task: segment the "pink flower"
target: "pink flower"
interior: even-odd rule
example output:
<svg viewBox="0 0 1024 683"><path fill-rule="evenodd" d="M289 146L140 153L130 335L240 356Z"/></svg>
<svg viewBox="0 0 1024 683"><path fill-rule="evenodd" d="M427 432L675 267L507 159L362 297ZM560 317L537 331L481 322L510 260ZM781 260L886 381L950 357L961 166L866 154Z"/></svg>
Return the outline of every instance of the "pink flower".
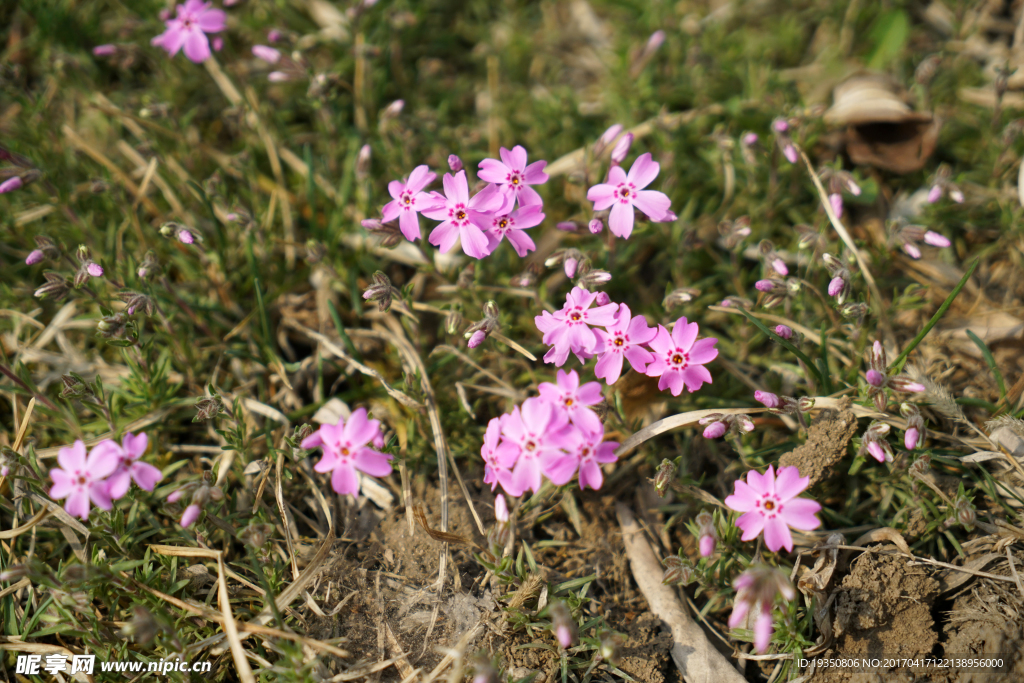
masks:
<svg viewBox="0 0 1024 683"><path fill-rule="evenodd" d="M117 467L107 480L107 494L112 500L117 500L126 494L133 479L143 490L152 491L163 476L159 469L154 466L138 460L148 448L148 436L143 432L137 436L126 432L120 446L113 440L104 440L95 446L92 452L93 456L99 451L102 455L116 458Z"/></svg>
<svg viewBox="0 0 1024 683"><path fill-rule="evenodd" d="M85 443L78 439L71 447L61 448L58 453L58 461L60 468L51 469L49 474L54 483L48 495L55 500L67 498L64 507L69 514L87 521L90 511L90 501L101 509L110 510L113 506L108 492L106 477L117 469L119 462L117 456L106 449L94 450L87 455Z"/></svg>
<svg viewBox="0 0 1024 683"><path fill-rule="evenodd" d="M578 471L581 491L588 487L598 491L603 483L603 473L599 464L615 462L617 458L615 451L620 445L616 442L603 442L603 425L599 431L588 431L580 429L570 429L567 433L570 443L566 448L567 453L549 461L544 473L553 483L560 486L568 483Z"/></svg>
<svg viewBox="0 0 1024 683"><path fill-rule="evenodd" d="M733 585L737 592L734 608L728 621L729 628L737 628L743 624L750 610L757 604L761 609L753 627L755 651L762 653L768 648L773 631L773 623L771 614L777 595L781 593L785 600L794 600L795 592L786 575L782 570L764 565L757 565L750 568L734 580Z"/></svg>
<svg viewBox="0 0 1024 683"><path fill-rule="evenodd" d="M874 369L869 369L866 374L867 383L875 387L883 387L886 383L886 378L884 374Z"/></svg>
<svg viewBox="0 0 1024 683"><path fill-rule="evenodd" d="M538 390L541 398L565 413L571 423L583 431L603 433L603 426L598 415L588 407L600 403L603 399L599 382L589 382L581 386L579 376L575 370L568 372L559 369L556 374L557 385L547 382L539 383Z"/></svg>
<svg viewBox="0 0 1024 683"><path fill-rule="evenodd" d="M530 185L547 183L549 177L544 171L547 161L537 161L527 166L528 155L524 147L517 145L510 151L502 147L500 151L501 160L487 159L480 162L478 176L483 181L497 185L504 196L518 201L520 207L542 204L541 196Z"/></svg>
<svg viewBox="0 0 1024 683"><path fill-rule="evenodd" d="M678 396L682 391L684 384L691 393L699 389L703 383L712 383L712 377L704 365L718 356L718 350L714 348L718 340L714 338L708 338L696 341L699 328L697 323L688 323L686 317L681 317L676 323L671 334L660 324L656 335L649 343L650 348L654 351L655 357L645 371L648 376L661 378L659 382L659 391L669 387L674 396Z"/></svg>
<svg viewBox="0 0 1024 683"><path fill-rule="evenodd" d="M559 366L564 364L570 351L580 356L594 353L598 343L597 336L590 326L607 326L615 324L615 316L618 307L614 303L590 309L597 295L580 287L575 287L567 296L564 308L554 314L546 312L534 318L538 328L543 334L543 342L553 347L544 357L544 361Z"/></svg>
<svg viewBox="0 0 1024 683"><path fill-rule="evenodd" d="M507 480L518 457L518 451L514 448L501 448L501 432L505 421L510 415L504 415L499 418L492 418L488 424L481 450L481 455L485 462L484 483L491 484L492 492L503 478Z"/></svg>
<svg viewBox="0 0 1024 683"><path fill-rule="evenodd" d="M793 335L793 330L789 326L781 324L775 327L775 332L779 337L788 341L792 339Z"/></svg>
<svg viewBox="0 0 1024 683"><path fill-rule="evenodd" d="M177 18L166 21L167 31L151 40L151 45L162 47L173 57L182 47L187 58L196 63L200 63L211 57L210 44L206 33L217 33L226 29L226 14L221 10L212 8L212 3L205 3L200 0L186 0L185 4L177 6Z"/></svg>
<svg viewBox="0 0 1024 683"><path fill-rule="evenodd" d="M389 193L394 199L383 207L382 218L386 223L398 218L401 231L408 240L414 241L422 236L417 212L438 208L439 202L435 196L421 191L436 179L436 174L430 171L426 165L420 165L414 169L406 181L391 181L388 186Z"/></svg>
<svg viewBox="0 0 1024 683"><path fill-rule="evenodd" d="M324 455L314 468L317 472L332 472L332 487L339 495L358 495L359 489L357 470L371 476L380 477L389 475L392 471L390 460L393 456L375 451L366 445L380 438L380 421L367 419L366 408L359 408L352 413L347 422L341 418L336 425L323 424L319 430L302 441L300 446L307 449L321 447Z"/></svg>
<svg viewBox="0 0 1024 683"><path fill-rule="evenodd" d="M614 235L627 239L632 232L634 220L634 206L654 221L661 220L670 207L670 199L664 194L657 191L644 190L656 177L660 169L659 163L652 161L651 153L646 153L638 157L627 174L618 165L609 171L608 183L595 185L588 190L587 199L594 202L594 210L599 211L611 208L608 225Z"/></svg>
<svg viewBox="0 0 1024 683"><path fill-rule="evenodd" d="M490 185L470 199L465 171L460 171L454 176L446 173L443 179L445 196L434 194L437 201L435 206L422 210L423 214L429 218L444 221L432 230L428 239L430 243L440 248L442 252L449 252L457 240L461 237L463 252L474 258L481 259L490 253L487 248L489 241L484 231L491 227L491 212L501 209L506 203L502 194L494 185Z"/></svg>
<svg viewBox="0 0 1024 683"><path fill-rule="evenodd" d="M184 511L179 523L183 528L187 528L193 524L199 517L201 510L200 506L196 504L190 504Z"/></svg>
<svg viewBox="0 0 1024 683"><path fill-rule="evenodd" d="M635 371L641 373L646 372L647 364L654 360L654 355L643 346L655 337L657 330L648 326L643 316L631 317L631 312L627 304L620 304L613 324L606 326L606 330L594 330L598 340L595 352L600 355L594 372L596 376L603 379L610 385L615 383L621 375L624 357L628 361Z"/></svg>
<svg viewBox="0 0 1024 683"><path fill-rule="evenodd" d="M44 260L45 254L42 250L36 249L31 252L26 258L25 261L26 265L33 265L38 263Z"/></svg>
<svg viewBox="0 0 1024 683"><path fill-rule="evenodd" d="M281 58L281 52L274 48L263 45L256 45L252 47L252 54L259 59L270 64L275 64L279 62Z"/></svg>
<svg viewBox="0 0 1024 683"><path fill-rule="evenodd" d="M93 48L92 53L95 56L109 56L115 54L117 51L117 46L113 44L103 44L105 45L100 45Z"/></svg>
<svg viewBox="0 0 1024 683"><path fill-rule="evenodd" d="M540 224L545 217L540 205L526 205L506 215L495 215L492 220L490 228L487 233L489 241L487 250L491 253L506 236L519 257L525 257L527 253L536 249L535 242L523 231Z"/></svg>
<svg viewBox="0 0 1024 683"><path fill-rule="evenodd" d="M14 176L0 183L0 194L8 193L21 188L23 186L23 182L20 177Z"/></svg>
<svg viewBox="0 0 1024 683"><path fill-rule="evenodd" d="M725 503L730 509L745 513L737 519L736 525L743 530L742 541L750 541L764 531L765 545L774 552L783 547L792 552L793 542L789 527L804 530L811 530L820 526L820 520L814 515L821 510L821 505L813 500L795 497L809 486L809 477L800 477L798 467L780 467L777 478L771 464L764 476L752 470L748 473L746 482L736 480L734 494L726 498Z"/></svg>
<svg viewBox="0 0 1024 683"><path fill-rule="evenodd" d="M777 408L782 404L778 396L769 392L755 391L754 396L755 400L763 404L770 409Z"/></svg>
<svg viewBox="0 0 1024 683"><path fill-rule="evenodd" d="M538 397L527 399L506 418L502 426L503 448L518 449L516 464L510 476L501 481L502 487L512 495L517 496L528 490L535 492L541 487L541 476L551 463L564 455L560 449L572 446L572 429L567 429L568 417L564 411L556 410L552 404Z"/></svg>
<svg viewBox="0 0 1024 683"><path fill-rule="evenodd" d="M100 277L103 275L104 271L102 267L94 262L90 262L86 267L88 274L93 277Z"/></svg>

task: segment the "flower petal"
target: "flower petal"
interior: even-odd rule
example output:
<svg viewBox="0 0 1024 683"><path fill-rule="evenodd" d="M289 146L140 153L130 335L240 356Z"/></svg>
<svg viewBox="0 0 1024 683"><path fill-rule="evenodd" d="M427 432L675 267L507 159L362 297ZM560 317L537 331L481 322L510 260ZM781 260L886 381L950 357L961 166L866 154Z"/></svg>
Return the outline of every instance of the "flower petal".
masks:
<svg viewBox="0 0 1024 683"><path fill-rule="evenodd" d="M645 153L637 158L634 162L627 176L628 180L634 183L637 189L644 188L651 183L658 174L660 170L660 165L652 160L652 153Z"/></svg>
<svg viewBox="0 0 1024 683"><path fill-rule="evenodd" d="M368 419L366 408L360 407L352 413L345 425L344 432L344 439L353 450L364 445L372 440L380 430L380 421Z"/></svg>
<svg viewBox="0 0 1024 683"><path fill-rule="evenodd" d="M197 30L193 30L188 32L184 42L184 52L187 58L195 63L202 63L211 56L209 41L205 33Z"/></svg>
<svg viewBox="0 0 1024 683"><path fill-rule="evenodd" d="M588 460L581 463L579 469L579 481L581 490L589 487L595 490L599 490L603 483L603 473L599 464L593 460Z"/></svg>
<svg viewBox="0 0 1024 683"><path fill-rule="evenodd" d="M595 368L595 375L599 378L605 380L608 385L614 384L619 378L621 374L623 362L623 354L611 352L601 354ZM638 370L640 373L644 370Z"/></svg>
<svg viewBox="0 0 1024 683"><path fill-rule="evenodd" d="M734 483L734 494L727 497L724 501L725 505L731 509L740 512L748 512L754 509L759 496L755 490L745 482L737 479Z"/></svg>
<svg viewBox="0 0 1024 683"><path fill-rule="evenodd" d="M716 358L719 352L714 347L719 339L716 338L707 338L698 340L694 343L689 352L689 362L692 364L701 365L707 363Z"/></svg>
<svg viewBox="0 0 1024 683"><path fill-rule="evenodd" d="M636 192L633 198L633 205L647 216L654 221L660 221L670 209L671 201L664 193L656 191L645 190L641 190Z"/></svg>
<svg viewBox="0 0 1024 683"><path fill-rule="evenodd" d="M353 464L349 462L334 469L331 481L333 490L340 495L358 495L359 489L359 481Z"/></svg>
<svg viewBox="0 0 1024 683"><path fill-rule="evenodd" d="M685 352L689 352L693 345L699 331L699 325L696 323L688 323L684 316L677 320L672 332L672 338L677 348L681 349Z"/></svg>
<svg viewBox="0 0 1024 683"><path fill-rule="evenodd" d="M612 207L609 217L608 225L612 233L621 238L626 239L631 235L634 223L634 212L632 204L616 202Z"/></svg>
<svg viewBox="0 0 1024 683"><path fill-rule="evenodd" d="M821 522L816 515L823 508L818 502L805 498L795 498L785 503L782 507L783 511L782 516L786 524L794 528L802 530L811 530L819 527Z"/></svg>
<svg viewBox="0 0 1024 683"><path fill-rule="evenodd" d="M778 469L775 484L775 491L780 500L784 502L794 498L808 488L810 481L810 477L801 477L798 467L793 466L783 466Z"/></svg>
<svg viewBox="0 0 1024 683"><path fill-rule="evenodd" d="M447 253L452 249L460 234L459 230L451 221L445 221L433 229L428 237L429 243L438 247L443 253Z"/></svg>
<svg viewBox="0 0 1024 683"><path fill-rule="evenodd" d="M200 29L207 33L214 33L222 31L226 28L226 13L218 9L207 9L204 11L200 12L196 22Z"/></svg>
<svg viewBox="0 0 1024 683"><path fill-rule="evenodd" d="M588 200L594 202L594 209L597 211L605 210L615 202L616 198L616 187L610 184L597 184L589 189L587 195Z"/></svg>
<svg viewBox="0 0 1024 683"><path fill-rule="evenodd" d="M132 477L128 469L124 468L116 471L106 480L107 492L109 497L114 500L119 499L126 494L130 486Z"/></svg>
<svg viewBox="0 0 1024 683"><path fill-rule="evenodd" d="M163 476L161 470L150 464L142 462L137 462L132 465L131 470L131 476L140 487L147 491L152 491L157 483L162 480Z"/></svg>
<svg viewBox="0 0 1024 683"><path fill-rule="evenodd" d="M50 476L54 483L48 494L51 499L58 500L68 497L74 488L73 485L74 481L73 477L62 469L55 468L50 470Z"/></svg>
<svg viewBox="0 0 1024 683"><path fill-rule="evenodd" d="M765 518L759 511L750 511L740 516L736 521L736 526L744 531L741 537L741 541L748 541L757 537L765 527Z"/></svg>
<svg viewBox="0 0 1024 683"><path fill-rule="evenodd" d="M436 173L430 172L427 165L419 165L410 174L406 186L412 193L419 193L428 185L436 179Z"/></svg>
<svg viewBox="0 0 1024 683"><path fill-rule="evenodd" d="M787 552L791 552L793 547L793 540L789 528L784 520L779 516L766 520L764 527L764 538L766 546L773 552L778 551L780 547L785 547Z"/></svg>
<svg viewBox="0 0 1024 683"><path fill-rule="evenodd" d="M65 511L69 514L80 518L84 520L88 520L90 509L90 497L88 492L83 489L76 489L68 498L64 506Z"/></svg>
<svg viewBox="0 0 1024 683"><path fill-rule="evenodd" d="M63 470L70 473L77 471L84 471L86 468L86 448L82 440L76 440L71 447L61 448L58 452L58 462ZM112 441L110 443L119 450L116 443Z"/></svg>
<svg viewBox="0 0 1024 683"><path fill-rule="evenodd" d="M703 365L691 365L681 373L686 386L689 392L692 393L700 389L703 383L712 384L712 378L709 371Z"/></svg>
<svg viewBox="0 0 1024 683"><path fill-rule="evenodd" d="M355 454L354 461L355 468L366 474L376 477L382 477L390 475L392 471L392 467L390 461L393 456L389 454L385 454L374 451L370 449L362 449Z"/></svg>

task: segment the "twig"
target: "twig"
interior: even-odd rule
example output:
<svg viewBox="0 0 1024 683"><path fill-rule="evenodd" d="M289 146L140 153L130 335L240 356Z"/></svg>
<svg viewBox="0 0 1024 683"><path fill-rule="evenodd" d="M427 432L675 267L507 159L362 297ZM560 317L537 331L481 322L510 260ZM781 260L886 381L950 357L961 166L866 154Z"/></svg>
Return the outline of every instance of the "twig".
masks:
<svg viewBox="0 0 1024 683"><path fill-rule="evenodd" d="M634 577L653 614L669 625L673 638L672 657L687 683L702 682L744 683L745 679L721 653L711 645L700 626L693 620L677 597L673 588L662 583L663 570L640 529L632 512L626 504L617 501L616 510L623 535L623 540Z"/></svg>
<svg viewBox="0 0 1024 683"><path fill-rule="evenodd" d="M1006 549L1006 554L1012 576L1023 598L1024 596L1024 586L1016 569L1011 550L1008 546Z"/></svg>

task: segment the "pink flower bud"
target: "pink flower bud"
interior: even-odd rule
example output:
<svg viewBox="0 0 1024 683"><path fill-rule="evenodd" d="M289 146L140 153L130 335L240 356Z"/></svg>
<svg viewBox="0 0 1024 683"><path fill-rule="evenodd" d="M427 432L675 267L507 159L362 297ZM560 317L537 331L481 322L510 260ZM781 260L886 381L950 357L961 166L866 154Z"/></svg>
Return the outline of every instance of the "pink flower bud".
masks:
<svg viewBox="0 0 1024 683"><path fill-rule="evenodd" d="M174 503L178 501L185 493L184 489L176 489L168 495L166 499L168 503Z"/></svg>
<svg viewBox="0 0 1024 683"><path fill-rule="evenodd" d="M171 18L171 9L165 8L158 13L158 17L160 20L165 22Z"/></svg>
<svg viewBox="0 0 1024 683"><path fill-rule="evenodd" d="M576 231L580 227L577 223L573 221L564 221L556 224L556 228L561 231L572 232Z"/></svg>
<svg viewBox="0 0 1024 683"><path fill-rule="evenodd" d="M749 147L755 145L758 141L758 134L751 132L743 136L742 141L743 144Z"/></svg>
<svg viewBox="0 0 1024 683"><path fill-rule="evenodd" d="M187 528L193 524L199 517L201 510L199 506L195 504L190 504L185 510L180 520L180 523L183 528Z"/></svg>
<svg viewBox="0 0 1024 683"><path fill-rule="evenodd" d="M649 38L644 50L646 52L652 52L660 47L664 43L666 36L665 32L662 30L657 30Z"/></svg>
<svg viewBox="0 0 1024 683"><path fill-rule="evenodd" d="M623 129L621 124L615 123L605 131L599 139L599 143L605 146L611 143L620 134Z"/></svg>
<svg viewBox="0 0 1024 683"><path fill-rule="evenodd" d="M595 299L595 306L603 306L607 305L611 303L610 296L605 292L599 292Z"/></svg>
<svg viewBox="0 0 1024 683"><path fill-rule="evenodd" d="M26 257L25 262L28 265L33 265L38 263L44 260L45 256L44 251L37 249L34 250Z"/></svg>
<svg viewBox="0 0 1024 683"><path fill-rule="evenodd" d="M280 51L271 47L263 45L256 45L252 47L252 54L259 59L271 64L275 64L279 62L281 57Z"/></svg>
<svg viewBox="0 0 1024 683"><path fill-rule="evenodd" d="M916 428L911 427L905 431L905 446L907 450L914 450L917 446L919 442L919 430Z"/></svg>
<svg viewBox="0 0 1024 683"><path fill-rule="evenodd" d="M662 217L654 222L670 223L674 222L678 220L678 215L671 210L667 210L662 216Z"/></svg>
<svg viewBox="0 0 1024 683"><path fill-rule="evenodd" d="M779 397L773 393L760 391L755 391L754 396L755 400L764 404L767 408L772 409L778 408L781 404Z"/></svg>
<svg viewBox="0 0 1024 683"><path fill-rule="evenodd" d="M93 48L92 53L95 56L109 56L115 54L117 51L117 46L113 44L103 44Z"/></svg>
<svg viewBox="0 0 1024 683"><path fill-rule="evenodd" d="M833 193L829 195L829 200L834 213L835 213L837 218L841 218L843 213L843 200L841 195L837 193Z"/></svg>
<svg viewBox="0 0 1024 683"><path fill-rule="evenodd" d="M885 384L885 376L880 372L873 369L867 370L866 376L867 382L874 387L883 387Z"/></svg>
<svg viewBox="0 0 1024 683"><path fill-rule="evenodd" d="M279 71L271 71L267 76L268 82L286 82L291 80L291 76L287 72Z"/></svg>
<svg viewBox="0 0 1024 683"><path fill-rule="evenodd" d="M774 289L774 285L771 280L760 280L755 283L755 288L760 291L765 292L770 292Z"/></svg>
<svg viewBox="0 0 1024 683"><path fill-rule="evenodd" d="M194 236L188 229L182 229L177 232L177 237L182 243L187 244L193 244L195 240Z"/></svg>
<svg viewBox="0 0 1024 683"><path fill-rule="evenodd" d="M774 258L771 262L772 268L778 273L783 276L787 276L789 273L788 268L783 260L779 258Z"/></svg>
<svg viewBox="0 0 1024 683"><path fill-rule="evenodd" d="M708 425L703 432L703 437L709 439L716 439L721 437L727 432L727 425L721 421L717 421Z"/></svg>
<svg viewBox="0 0 1024 683"><path fill-rule="evenodd" d="M931 187L928 193L927 198L928 203L935 203L941 198L942 194L942 187L937 184Z"/></svg>
<svg viewBox="0 0 1024 683"><path fill-rule="evenodd" d="M950 198L956 203L961 204L964 202L964 196L962 192L958 189L952 188L954 189L950 189L949 194Z"/></svg>
<svg viewBox="0 0 1024 683"><path fill-rule="evenodd" d="M791 163L796 164L799 157L795 146L791 144L787 144L783 149L783 153L787 160Z"/></svg>
<svg viewBox="0 0 1024 683"><path fill-rule="evenodd" d="M384 110L382 114L383 118L391 118L396 117L403 111L405 103L403 99L398 99L389 104Z"/></svg>
<svg viewBox="0 0 1024 683"><path fill-rule="evenodd" d="M710 535L702 535L699 540L699 550L702 557L709 557L713 554L716 544L716 540L714 536Z"/></svg>
<svg viewBox="0 0 1024 683"><path fill-rule="evenodd" d="M222 50L224 43L223 38L216 36L211 41L211 45L214 51L218 52Z"/></svg>
<svg viewBox="0 0 1024 683"><path fill-rule="evenodd" d="M87 267L87 271L91 277L101 277L104 272L103 268L98 264L94 263L90 263Z"/></svg>
<svg viewBox="0 0 1024 683"><path fill-rule="evenodd" d="M627 155L634 139L633 133L626 133L618 142L612 151L611 156L611 161L613 165L621 164Z"/></svg>
<svg viewBox="0 0 1024 683"><path fill-rule="evenodd" d="M468 348L476 348L483 342L486 337L486 333L482 330L478 330L473 333L469 339L468 344Z"/></svg>
<svg viewBox="0 0 1024 683"><path fill-rule="evenodd" d="M920 250L917 246L910 242L905 242L902 246L903 250L913 259L920 259L922 255Z"/></svg>
<svg viewBox="0 0 1024 683"><path fill-rule="evenodd" d="M572 632L569 626L563 625L558 625L555 630L556 637L560 645L566 649L572 646Z"/></svg>
<svg viewBox="0 0 1024 683"><path fill-rule="evenodd" d="M457 173L463 169L463 164L460 158L456 154L451 154L448 158L448 163L450 168L453 173Z"/></svg>
<svg viewBox="0 0 1024 683"><path fill-rule="evenodd" d="M773 130L777 132L784 132L788 131L789 127L788 122L784 119L779 118L773 121L772 126Z"/></svg>
<svg viewBox="0 0 1024 683"><path fill-rule="evenodd" d="M855 196L860 196L862 193L862 188L851 178L846 179L846 185L849 192Z"/></svg>
<svg viewBox="0 0 1024 683"><path fill-rule="evenodd" d="M573 278L576 272L578 264L578 259L569 257L565 259L564 264L564 272L569 279Z"/></svg>
<svg viewBox="0 0 1024 683"><path fill-rule="evenodd" d="M945 248L951 246L950 240L941 234L931 231L926 231L923 238L924 242L932 246Z"/></svg>
<svg viewBox="0 0 1024 683"><path fill-rule="evenodd" d="M0 183L0 194L7 193L19 189L23 186L23 182L20 177L16 176Z"/></svg>
<svg viewBox="0 0 1024 683"><path fill-rule="evenodd" d="M593 218L588 224L589 231L593 234L599 234L604 229L604 225L602 221L597 218Z"/></svg>
<svg viewBox="0 0 1024 683"><path fill-rule="evenodd" d="M504 496L501 494L497 494L495 501L495 511L496 519L500 522L507 522L509 519L509 511Z"/></svg>
<svg viewBox="0 0 1024 683"><path fill-rule="evenodd" d="M775 327L775 332L779 337L788 341L792 339L793 335L793 331L790 327L781 324Z"/></svg>
<svg viewBox="0 0 1024 683"><path fill-rule="evenodd" d="M843 291L845 283L842 277L837 276L831 280L828 286L828 295L834 297L838 295Z"/></svg>
<svg viewBox="0 0 1024 683"><path fill-rule="evenodd" d="M281 31L277 29L272 29L267 33L267 38L269 42L277 42L283 39L283 35Z"/></svg>
<svg viewBox="0 0 1024 683"><path fill-rule="evenodd" d="M886 461L886 453L877 441L872 441L868 444L867 449L872 456L880 463Z"/></svg>

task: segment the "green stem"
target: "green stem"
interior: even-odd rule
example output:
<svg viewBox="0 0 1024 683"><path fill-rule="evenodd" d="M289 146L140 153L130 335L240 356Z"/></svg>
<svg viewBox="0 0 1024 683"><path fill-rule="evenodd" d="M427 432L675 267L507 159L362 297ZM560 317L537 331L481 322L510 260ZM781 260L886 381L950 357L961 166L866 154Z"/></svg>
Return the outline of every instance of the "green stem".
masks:
<svg viewBox="0 0 1024 683"><path fill-rule="evenodd" d="M740 307L736 307L747 319L772 340L781 345L795 355L802 361L808 369L813 371L818 377L823 387L830 386L826 377L822 375L821 369L805 354L792 344L779 336L772 331L747 311Z"/></svg>

